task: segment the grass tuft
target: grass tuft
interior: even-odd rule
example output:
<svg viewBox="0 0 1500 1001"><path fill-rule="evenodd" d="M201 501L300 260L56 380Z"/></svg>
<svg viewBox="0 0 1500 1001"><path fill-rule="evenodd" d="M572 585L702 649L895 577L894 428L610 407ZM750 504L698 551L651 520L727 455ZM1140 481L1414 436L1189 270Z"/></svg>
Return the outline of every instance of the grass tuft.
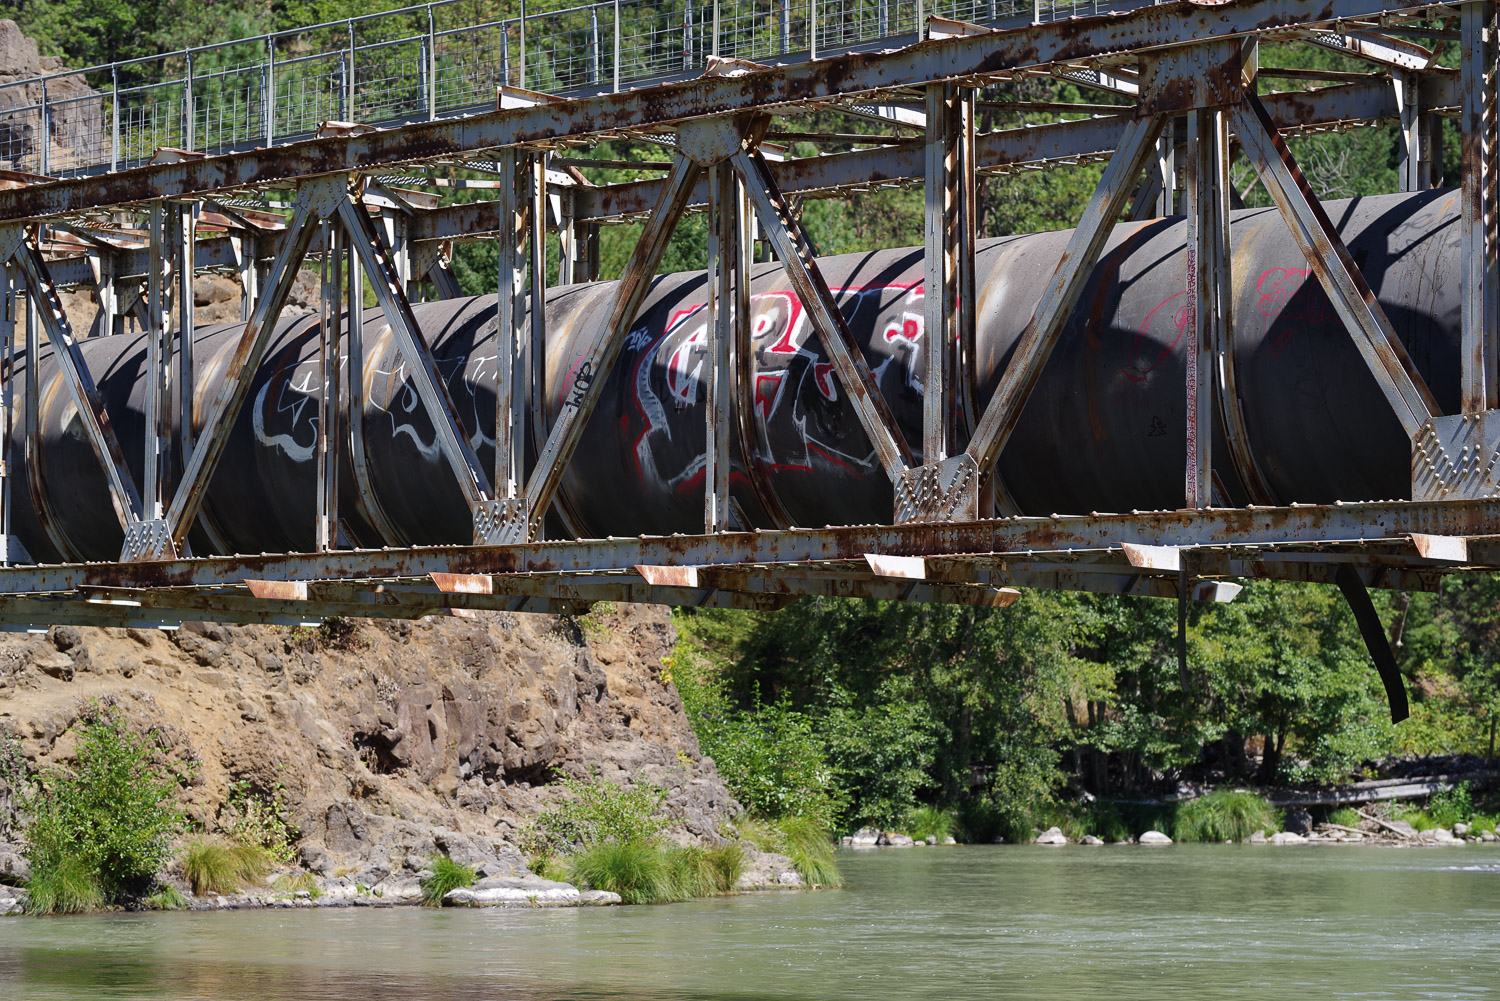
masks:
<svg viewBox="0 0 1500 1001"><path fill-rule="evenodd" d="M48 866L36 870L26 884L28 895L25 910L31 914L75 914L94 910L102 906L105 900L104 890L95 872L86 862L73 856L61 856Z"/></svg>
<svg viewBox="0 0 1500 1001"><path fill-rule="evenodd" d="M185 909L189 904L186 899L174 886L163 884L156 889L153 893L143 898L141 902L147 909L164 911Z"/></svg>
<svg viewBox="0 0 1500 1001"><path fill-rule="evenodd" d="M1244 841L1257 832L1280 830L1282 819L1280 813L1269 802L1253 793L1221 789L1182 804L1178 809L1173 837L1180 841Z"/></svg>
<svg viewBox="0 0 1500 1001"><path fill-rule="evenodd" d="M1357 810L1351 807L1343 807L1331 811L1328 819L1329 823L1345 827L1357 828L1362 819Z"/></svg>
<svg viewBox="0 0 1500 1001"><path fill-rule="evenodd" d="M957 820L953 812L936 807L923 805L916 808L910 813L907 823L909 833L914 839L921 840L925 839L941 844L945 839L956 836Z"/></svg>
<svg viewBox="0 0 1500 1001"><path fill-rule="evenodd" d="M681 871L688 863L675 863L664 849L647 842L637 841L601 841L580 849L567 859L572 881L592 888L616 893L627 904L663 903L683 899L680 881Z"/></svg>
<svg viewBox="0 0 1500 1001"><path fill-rule="evenodd" d="M420 884L423 892L423 905L428 906L442 906L446 894L455 889L472 885L476 881L477 873L472 867L456 862L449 855L442 854L434 856L427 867L432 871L432 875L423 879Z"/></svg>
<svg viewBox="0 0 1500 1001"><path fill-rule="evenodd" d="M833 887L842 885L842 877L834 860L834 846L832 834L814 820L800 817L786 817L772 821L756 818L741 817L733 824L741 837L752 842L761 850L785 855L791 859L795 868L809 886Z"/></svg>
<svg viewBox="0 0 1500 1001"><path fill-rule="evenodd" d="M214 838L196 838L188 844L184 854L183 867L184 876L195 894L214 893L226 895L237 893L245 886L263 883L271 868L272 858L265 848L240 842Z"/></svg>
<svg viewBox="0 0 1500 1001"><path fill-rule="evenodd" d="M745 853L742 846L737 840L730 840L708 850L709 861L714 871L714 882L719 893L726 893L732 891L744 872L746 865Z"/></svg>
<svg viewBox="0 0 1500 1001"><path fill-rule="evenodd" d="M321 895L321 889L315 876L307 872L297 872L278 875L271 882L272 889L279 893L293 894L303 891L307 891L314 900Z"/></svg>

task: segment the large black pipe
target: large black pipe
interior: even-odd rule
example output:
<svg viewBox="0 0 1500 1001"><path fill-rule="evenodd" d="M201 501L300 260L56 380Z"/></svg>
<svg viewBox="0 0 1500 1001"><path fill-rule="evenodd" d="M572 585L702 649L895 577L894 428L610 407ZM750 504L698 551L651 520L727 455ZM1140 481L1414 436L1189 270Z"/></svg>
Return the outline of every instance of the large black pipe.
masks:
<svg viewBox="0 0 1500 1001"><path fill-rule="evenodd" d="M999 479L1022 512L1038 513L1179 508L1183 498L1184 221L1173 218L1118 226L998 465ZM1275 502L1407 497L1408 446L1395 419L1276 211L1256 208L1233 215L1234 361L1248 441ZM656 279L565 479L551 530L598 536L702 531L705 276L691 272ZM779 266L762 265L753 279L754 358L736 394L737 432L746 453L734 465L734 496L752 523L765 527L883 522L891 518L891 488ZM207 497L204 517L192 536L195 553L306 550L312 545L317 337L313 316L282 319ZM365 317L364 462L357 473L345 446L340 510L355 541L364 546L469 541L469 516L381 315ZM1457 193L1436 191L1327 203L1327 208L1443 410L1457 410L1460 255ZM121 539L98 466L49 353L40 357L42 443L18 467L15 531L38 559L115 559ZM920 449L923 361L922 254L910 248L828 258L820 262L910 444ZM1069 237L1058 232L983 241L977 250L978 330L973 399L987 399ZM423 303L413 307L483 462L492 463L494 298ZM145 346L140 336L88 339L81 345L138 478L142 450ZM612 282L549 291L546 414L554 419L570 373L607 306ZM240 327L201 328L195 338L200 417L217 390ZM1214 466L1228 503L1249 499L1221 428L1214 433Z"/></svg>

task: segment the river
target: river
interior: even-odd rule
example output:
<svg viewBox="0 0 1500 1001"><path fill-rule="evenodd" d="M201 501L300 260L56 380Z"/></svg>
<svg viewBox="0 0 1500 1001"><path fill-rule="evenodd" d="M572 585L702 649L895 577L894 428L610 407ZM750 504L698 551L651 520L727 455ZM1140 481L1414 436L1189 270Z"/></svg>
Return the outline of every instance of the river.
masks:
<svg viewBox="0 0 1500 1001"><path fill-rule="evenodd" d="M0 998L262 999L266 1001L436 998L535 1001L750 1001L763 998L850 999L1143 999L1500 999L1500 848L1180 846L961 847L840 852L848 886L843 890L749 895L674 905L565 910L337 909L113 915L52 919L0 918Z"/></svg>

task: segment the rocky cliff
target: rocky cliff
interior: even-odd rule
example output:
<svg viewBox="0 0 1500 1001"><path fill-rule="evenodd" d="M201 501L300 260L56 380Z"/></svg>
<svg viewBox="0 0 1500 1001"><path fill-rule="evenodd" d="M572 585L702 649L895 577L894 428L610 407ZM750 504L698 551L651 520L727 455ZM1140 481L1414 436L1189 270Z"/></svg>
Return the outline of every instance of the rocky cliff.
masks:
<svg viewBox="0 0 1500 1001"><path fill-rule="evenodd" d="M656 607L623 605L579 619L497 613L476 618L435 618L414 622L361 621L301 629L187 624L179 631L54 628L45 634L0 636L0 728L17 735L32 767L68 761L72 750L71 724L88 699L115 699L136 723L154 729L173 761L193 767L183 798L192 821L212 831L220 820L232 781L265 798L283 787L299 830L301 863L330 881L374 887L393 882L414 883L416 871L439 849L497 876L522 871L524 861L510 843L525 820L566 793L558 779L596 774L625 784L648 783L665 788L679 840L708 839L737 808L709 760L702 757L674 687L661 676L661 661L675 639L668 612Z"/></svg>

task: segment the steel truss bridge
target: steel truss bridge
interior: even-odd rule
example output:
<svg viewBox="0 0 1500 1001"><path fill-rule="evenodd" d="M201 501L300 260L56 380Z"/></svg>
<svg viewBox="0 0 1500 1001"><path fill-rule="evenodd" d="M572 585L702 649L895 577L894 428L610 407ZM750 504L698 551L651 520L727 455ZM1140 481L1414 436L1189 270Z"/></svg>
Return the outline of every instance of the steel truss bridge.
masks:
<svg viewBox="0 0 1500 1001"><path fill-rule="evenodd" d="M1182 0L1115 13L993 25L930 17L896 48L781 60L712 57L690 78L569 96L501 85L490 109L381 127L332 119L301 140L213 154L165 147L140 166L54 177L11 171L0 197L0 260L6 263L0 346L5 450L0 625L172 626L186 619L298 624L331 616L411 617L482 610L577 611L598 600L770 609L807 594L1005 606L1027 587L1228 601L1244 577L1336 583L1348 598L1400 716L1406 699L1367 589L1435 590L1447 574L1500 569L1500 388L1495 256L1496 4L1361 0ZM1187 236L1183 397L1187 422L1179 507L1124 513L1015 514L993 472L1118 219L1169 214L1180 169ZM1215 494L1215 462L1249 465L1234 380L1229 166L1239 155L1254 169L1408 442L1410 499L1229 506ZM679 219L690 210L709 214L703 527L696 535L544 539L547 515ZM886 524L751 530L731 495L730 463L744 443L734 401L748 347L749 275L758 241L779 261L896 497ZM1285 141L1290 134L1396 123L1404 192L1442 183L1437 122L1456 119L1461 133L1461 408L1444 415ZM315 543L311 551L193 557L188 543L211 479L250 475L221 461L300 265L321 258ZM340 532L339 453L359 443L338 425L359 385L362 311L342 307L367 276L472 519L472 545L361 549ZM800 223L800 200L907 183L925 186L924 370L919 451L898 426ZM989 398L965 409L975 343L976 176L1099 161L1104 171ZM31 562L13 533L16 464L40 449L35 354L45 340L88 442L125 541L112 562ZM412 308L420 286L456 296L446 249L460 238L498 241L496 334L494 464L481 464ZM542 302L548 229L559 234L561 284L595 279L599 226L641 219L645 228L580 355L570 360L555 420L533 405L546 332ZM117 427L57 293L63 287L93 289L100 307L92 336L114 335L131 316L146 334L144 463L127 463ZM195 401L192 277L206 271L240 275L244 329L217 365L218 391ZM984 88L1063 76L1106 103L1022 107L1052 121L976 135L976 109ZM828 110L893 128L852 152L788 159L771 142L787 118ZM669 162L661 179L589 185L568 153L613 137L656 142ZM1262 45L1331 47L1368 65L1367 74L1260 69ZM437 165L487 176L488 200L441 206L420 168ZM1270 92L1262 82L1320 75L1319 89ZM1437 63L1448 46L1460 51L1458 71ZM1217 424L1232 454L1211 456Z"/></svg>

